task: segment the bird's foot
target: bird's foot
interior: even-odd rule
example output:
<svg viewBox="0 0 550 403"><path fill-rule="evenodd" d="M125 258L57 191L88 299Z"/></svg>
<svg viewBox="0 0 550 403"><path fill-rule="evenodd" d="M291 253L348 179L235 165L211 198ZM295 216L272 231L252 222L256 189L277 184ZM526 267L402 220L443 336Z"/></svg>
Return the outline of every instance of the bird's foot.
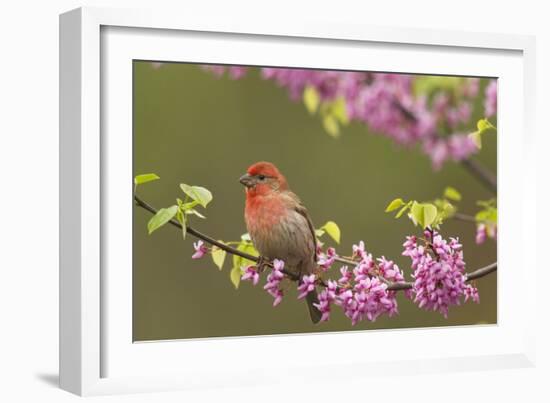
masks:
<svg viewBox="0 0 550 403"><path fill-rule="evenodd" d="M272 265L271 260L263 256L259 256L258 259L258 260L256 265L258 273L262 274L261 273L267 268L265 267L269 267Z"/></svg>

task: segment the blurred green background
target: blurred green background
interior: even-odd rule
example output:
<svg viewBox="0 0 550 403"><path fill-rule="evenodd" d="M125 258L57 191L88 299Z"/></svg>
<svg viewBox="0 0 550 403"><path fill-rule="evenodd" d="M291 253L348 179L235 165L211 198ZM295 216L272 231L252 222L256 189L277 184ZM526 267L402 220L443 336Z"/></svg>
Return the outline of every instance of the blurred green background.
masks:
<svg viewBox="0 0 550 403"><path fill-rule="evenodd" d="M410 259L400 256L405 236L416 232L410 221L384 214L385 206L394 198L426 200L439 196L447 185L457 188L463 196L459 211L473 215L477 210L475 200L493 197L458 164L448 163L439 171L433 171L429 159L417 150L401 148L384 136L370 134L364 125L354 124L344 128L338 140L326 134L319 118L310 116L303 104L290 101L286 90L260 78L257 69L252 69L244 79L217 78L194 65L170 63L155 69L150 62L134 61L134 175L154 172L162 180L140 186L137 193L156 208L171 206L182 194L178 183L203 186L213 191L214 199L206 211L206 221L192 216L191 224L204 233L225 241L236 240L246 231L243 217L244 191L238 180L250 164L262 160L274 162L286 176L292 189L301 197L317 227L329 220L337 221L342 231L342 244L337 248L340 253L349 254L353 243L364 240L369 252L395 260L410 279ZM260 287L245 281L237 291L229 280L231 264L229 255L221 272L208 256L200 260L191 260L193 237L183 240L179 230L169 225L147 236L147 222L152 215L139 207L133 208L133 336L135 341L232 336L497 323L496 272L477 281L482 301L451 308L448 320L438 313L421 310L400 294L398 299L400 315L392 318L381 317L375 323L364 321L354 327L339 309L334 309L329 322L318 325L311 324L303 301L297 300L294 287L287 292L282 304L272 309L273 299ZM496 243L490 239L482 246L474 245L475 229L473 224L449 220L441 229L445 236L459 236L463 244L468 271L496 261ZM496 135L484 137L484 148L476 158L496 173ZM479 103L473 116L476 120L484 116ZM481 91L487 83L482 79ZM334 265L335 277L339 266Z"/></svg>

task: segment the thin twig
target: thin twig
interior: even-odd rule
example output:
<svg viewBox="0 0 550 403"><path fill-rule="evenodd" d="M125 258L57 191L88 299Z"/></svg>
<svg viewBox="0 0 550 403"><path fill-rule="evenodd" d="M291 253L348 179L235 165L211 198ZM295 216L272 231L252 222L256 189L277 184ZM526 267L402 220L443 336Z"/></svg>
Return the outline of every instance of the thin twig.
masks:
<svg viewBox="0 0 550 403"><path fill-rule="evenodd" d="M495 175L485 167L475 160L471 159L465 159L460 162L467 170L481 182L492 192L496 194L497 192L497 180Z"/></svg>
<svg viewBox="0 0 550 403"><path fill-rule="evenodd" d="M493 272L497 271L497 261L489 265L478 269L472 272L466 274L466 281L471 281L485 276ZM414 283L410 282L405 282L403 283L393 283L389 285L387 289L392 291L405 290L412 289Z"/></svg>
<svg viewBox="0 0 550 403"><path fill-rule="evenodd" d="M262 258L248 254L212 238L187 225L187 233L192 235L231 254L236 255L256 263L261 262ZM497 270L497 262L466 274L467 281L469 281L483 277ZM397 283L385 281L388 286L387 290L395 291L412 289L413 282L407 282ZM137 205L152 214L156 214L158 210L153 207L138 196L134 194L134 199ZM345 264L356 265L358 262L342 257L338 257L334 260ZM295 281L299 280L299 276L283 269L282 272ZM180 229L182 228L181 224L172 218L169 223ZM320 282L320 286L326 286L325 282Z"/></svg>
<svg viewBox="0 0 550 403"><path fill-rule="evenodd" d="M351 259L346 258L338 256L336 258L335 256L335 261L339 262L340 263L346 264L354 266L357 265L358 262Z"/></svg>
<svg viewBox="0 0 550 403"><path fill-rule="evenodd" d="M465 214L460 213L456 212L458 213L454 213L450 218L455 220L468 222L475 223L477 222L475 218L475 217Z"/></svg>

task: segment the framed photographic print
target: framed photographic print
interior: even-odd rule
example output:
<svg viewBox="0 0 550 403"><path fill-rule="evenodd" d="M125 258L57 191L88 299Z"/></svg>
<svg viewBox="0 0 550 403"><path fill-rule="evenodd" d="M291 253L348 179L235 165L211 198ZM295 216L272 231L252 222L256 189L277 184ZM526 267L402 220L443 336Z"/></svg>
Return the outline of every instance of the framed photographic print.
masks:
<svg viewBox="0 0 550 403"><path fill-rule="evenodd" d="M533 255L521 253L534 224L535 211L524 207L534 184L527 179L532 171L530 132L534 40L521 36L376 28L311 23L284 29L266 21L218 21L164 13L86 8L65 13L60 17L61 147L60 381L63 388L82 395L265 383L283 380L298 370L306 380L314 367L343 372L353 367L359 376L417 368L473 369L530 366L533 359L533 330L529 315L531 300L516 279L533 276ZM355 349L353 355L338 354L342 346L387 346Z"/></svg>

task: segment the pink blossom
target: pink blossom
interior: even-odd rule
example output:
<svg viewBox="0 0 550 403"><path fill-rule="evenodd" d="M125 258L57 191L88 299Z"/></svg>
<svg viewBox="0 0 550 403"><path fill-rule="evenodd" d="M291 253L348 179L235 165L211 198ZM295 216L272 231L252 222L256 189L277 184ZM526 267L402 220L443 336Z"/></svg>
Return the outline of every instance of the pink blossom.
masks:
<svg viewBox="0 0 550 403"><path fill-rule="evenodd" d="M353 257L357 257L361 259L362 260L364 260L366 257L365 245L363 241L360 241L359 244L355 245L355 243L352 247L353 253Z"/></svg>
<svg viewBox="0 0 550 403"><path fill-rule="evenodd" d="M322 250L319 254L319 251L317 255L318 257L317 264L325 271L329 269L335 261L337 257L338 257L334 248L330 246L327 250L326 254L322 253Z"/></svg>
<svg viewBox="0 0 550 403"><path fill-rule="evenodd" d="M277 290L273 290L267 291L274 297L273 306L274 307L278 305L282 302L283 296L283 291L279 289L275 289Z"/></svg>
<svg viewBox="0 0 550 403"><path fill-rule="evenodd" d="M383 256L377 259L378 265L379 270L381 275L387 280L394 283L404 283L405 279L403 273L399 268L392 260L388 260ZM405 296L410 299L413 295L412 290L409 289L404 291ZM389 294L390 296L395 297L395 291L390 291Z"/></svg>
<svg viewBox="0 0 550 403"><path fill-rule="evenodd" d="M339 284L344 285L348 284L352 279L352 273L349 271L348 266L342 266L340 269L341 276L339 280L338 281Z"/></svg>
<svg viewBox="0 0 550 403"><path fill-rule="evenodd" d="M228 69L228 73L230 78L233 79L239 79L245 76L247 71L247 68L242 66L230 66Z"/></svg>
<svg viewBox="0 0 550 403"><path fill-rule="evenodd" d="M354 280L355 282L359 282L372 276L371 270L374 268L374 262L371 256L367 261L367 259L362 261L354 268L353 272L354 276Z"/></svg>
<svg viewBox="0 0 550 403"><path fill-rule="evenodd" d="M485 99L484 103L485 115L486 117L490 117L496 114L497 110L497 88L498 90L497 80L492 80L488 85L485 90Z"/></svg>
<svg viewBox="0 0 550 403"><path fill-rule="evenodd" d="M331 308L331 304L335 301L337 293L337 283L333 281L329 280L326 287L323 291L318 294L318 298L319 302L313 305L320 311L322 315L320 321L328 321L330 317Z"/></svg>
<svg viewBox="0 0 550 403"><path fill-rule="evenodd" d="M242 276L241 275L241 280L245 281L248 280L252 281L253 285L257 285L260 277L256 267L251 265L251 266L246 267L246 268Z"/></svg>
<svg viewBox="0 0 550 403"><path fill-rule="evenodd" d="M284 273L282 271L284 267L284 261L277 259L273 260L273 268L271 272L267 278L267 282L264 286L264 288L270 295L274 297L273 306L277 306L282 300L283 296L283 291L279 287L281 282L284 277Z"/></svg>
<svg viewBox="0 0 550 403"><path fill-rule="evenodd" d="M487 233L488 237L496 240L497 238L497 225L495 224L489 224L487 227Z"/></svg>
<svg viewBox="0 0 550 403"><path fill-rule="evenodd" d="M497 224L489 222L484 223L479 223L476 228L476 243L481 244L485 242L488 237L495 240L497 239Z"/></svg>
<svg viewBox="0 0 550 403"><path fill-rule="evenodd" d="M310 274L312 275L304 275L301 282L298 287L298 293L299 291L298 299L302 299L308 295L309 293L315 290L315 284L316 278L315 274Z"/></svg>
<svg viewBox="0 0 550 403"><path fill-rule="evenodd" d="M198 241L193 243L194 248L196 252L192 255L192 259L199 259L203 257L208 251L208 249L202 240L198 240Z"/></svg>
<svg viewBox="0 0 550 403"><path fill-rule="evenodd" d="M475 240L477 245L484 243L487 237L486 227L485 224L478 224L477 227L476 232L476 236Z"/></svg>
<svg viewBox="0 0 550 403"><path fill-rule="evenodd" d="M472 98L476 97L479 92L479 82L480 82L479 78L467 78L462 88L463 94L463 95L467 97Z"/></svg>
<svg viewBox="0 0 550 403"><path fill-rule="evenodd" d="M465 302L469 300L470 299L475 302L479 304L480 300L478 289L470 284L467 284L464 290L464 298Z"/></svg>

